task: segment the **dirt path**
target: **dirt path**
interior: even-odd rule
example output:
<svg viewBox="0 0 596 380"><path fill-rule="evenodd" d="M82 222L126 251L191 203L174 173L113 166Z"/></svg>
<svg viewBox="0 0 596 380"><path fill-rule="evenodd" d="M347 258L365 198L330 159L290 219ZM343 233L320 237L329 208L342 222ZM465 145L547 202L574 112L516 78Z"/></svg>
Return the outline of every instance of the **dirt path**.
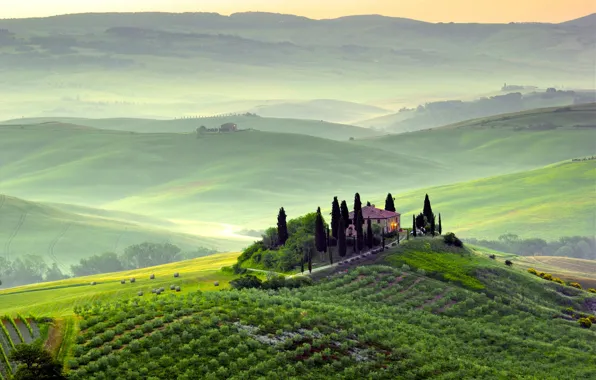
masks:
<svg viewBox="0 0 596 380"><path fill-rule="evenodd" d="M61 344L63 337L64 332L63 330L64 324L64 320L57 320L49 327L48 338L44 344L44 348L51 352L54 356L56 354Z"/></svg>

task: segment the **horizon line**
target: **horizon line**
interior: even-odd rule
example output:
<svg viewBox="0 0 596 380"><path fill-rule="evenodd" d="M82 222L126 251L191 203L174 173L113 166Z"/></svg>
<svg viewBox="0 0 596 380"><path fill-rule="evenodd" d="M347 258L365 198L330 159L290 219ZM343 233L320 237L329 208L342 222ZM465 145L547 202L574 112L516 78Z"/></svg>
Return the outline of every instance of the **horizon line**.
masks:
<svg viewBox="0 0 596 380"><path fill-rule="evenodd" d="M541 24L556 25L576 20L595 15L596 13L590 13L583 16L560 22L536 21L483 22L479 21L458 22L452 21L442 21L434 22L411 18L396 16L391 16L379 14L358 14L348 15L330 18L317 18L304 16L288 13L257 11L234 12L229 14L216 12L203 12L199 11L191 12L187 11L183 12L149 11L132 12L134 11L124 12L112 11L114 12L85 12L63 13L54 15L42 16L0 18L0 20L14 20L43 19L68 16L89 15L130 14L166 14L173 15L196 14L204 14L215 15L223 17L231 17L235 15L248 14L259 14L287 16L315 21L329 21L343 19L353 17L379 17L391 19L405 20L414 21L422 23L435 24L485 24L496 25L519 24Z"/></svg>

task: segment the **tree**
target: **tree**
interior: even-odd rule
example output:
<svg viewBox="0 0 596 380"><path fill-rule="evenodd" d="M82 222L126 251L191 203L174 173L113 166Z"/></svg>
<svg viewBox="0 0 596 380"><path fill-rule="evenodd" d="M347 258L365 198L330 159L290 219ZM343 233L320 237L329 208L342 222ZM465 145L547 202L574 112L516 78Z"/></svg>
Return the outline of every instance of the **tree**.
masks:
<svg viewBox="0 0 596 380"><path fill-rule="evenodd" d="M326 240L325 227L320 207L318 207L317 212L316 218L315 233L315 246L318 252L325 252L327 248Z"/></svg>
<svg viewBox="0 0 596 380"><path fill-rule="evenodd" d="M56 281L68 278L68 276L62 273L62 272L55 261L52 265L52 267L47 270L45 276L45 281Z"/></svg>
<svg viewBox="0 0 596 380"><path fill-rule="evenodd" d="M423 214L426 218L427 222L431 222L433 218L434 215L432 209L428 194L426 194L425 197L423 210Z"/></svg>
<svg viewBox="0 0 596 380"><path fill-rule="evenodd" d="M372 206L370 202L371 201L367 201L367 202L366 206L369 207L371 207Z"/></svg>
<svg viewBox="0 0 596 380"><path fill-rule="evenodd" d="M441 214L439 213L438 230L439 235L443 234L442 233L442 229Z"/></svg>
<svg viewBox="0 0 596 380"><path fill-rule="evenodd" d="M434 237L435 235L435 227L436 229L435 220L435 216L433 215L430 221L430 231L432 236Z"/></svg>
<svg viewBox="0 0 596 380"><path fill-rule="evenodd" d="M340 257L345 257L347 252L346 235L346 229L344 225L344 221L342 217L339 222L338 231L338 253Z"/></svg>
<svg viewBox="0 0 596 380"><path fill-rule="evenodd" d="M415 223L416 221L416 226L420 229L426 229L427 223L428 225L428 220L424 214L422 213L421 213L416 216Z"/></svg>
<svg viewBox="0 0 596 380"><path fill-rule="evenodd" d="M346 228L348 227L350 223L349 210L347 204L345 200L343 200L341 204L340 211L341 209L341 216L343 220L344 224L344 228Z"/></svg>
<svg viewBox="0 0 596 380"><path fill-rule="evenodd" d="M180 257L180 248L170 243L159 244L147 242L144 243L133 245L126 248L124 254L120 257L124 269L136 269L170 263L177 261Z"/></svg>
<svg viewBox="0 0 596 380"><path fill-rule="evenodd" d="M391 193L388 193L387 197L385 201L385 207L384 209L388 211L396 212L396 209L394 203L395 198L393 197Z"/></svg>
<svg viewBox="0 0 596 380"><path fill-rule="evenodd" d="M327 248L329 255L330 264L333 264L333 254L332 250L330 246L330 231L329 227L327 227L326 232L327 244ZM338 218L341 219L341 218L342 217Z"/></svg>
<svg viewBox="0 0 596 380"><path fill-rule="evenodd" d="M354 225L356 230L357 236L356 235L357 241L357 245L358 251L362 249L364 245L363 235L363 225L362 210L362 206L360 197L359 193L356 192L354 202L354 211L353 209L354 217Z"/></svg>
<svg viewBox="0 0 596 380"><path fill-rule="evenodd" d="M62 365L52 357L50 353L43 348L41 339L31 344L19 344L10 352L9 359L17 363L18 369L11 379L18 380L31 380L35 379L48 380L56 380L67 379L63 374Z"/></svg>
<svg viewBox="0 0 596 380"><path fill-rule="evenodd" d="M332 236L337 239L338 237L338 229L339 221L342 217L342 215L339 203L337 197L334 197L332 204L331 220L331 224Z"/></svg>
<svg viewBox="0 0 596 380"><path fill-rule="evenodd" d="M374 236L372 228L372 226L370 218L368 218L367 223L367 245L369 249L372 249L374 244Z"/></svg>
<svg viewBox="0 0 596 380"><path fill-rule="evenodd" d="M278 240L280 245L284 245L285 244L289 237L287 222L287 217L284 209L283 207L279 210L277 226L278 234Z"/></svg>
<svg viewBox="0 0 596 380"><path fill-rule="evenodd" d="M413 230L413 236L415 237L417 236L417 232L416 219L414 215L413 216L413 227L412 232Z"/></svg>

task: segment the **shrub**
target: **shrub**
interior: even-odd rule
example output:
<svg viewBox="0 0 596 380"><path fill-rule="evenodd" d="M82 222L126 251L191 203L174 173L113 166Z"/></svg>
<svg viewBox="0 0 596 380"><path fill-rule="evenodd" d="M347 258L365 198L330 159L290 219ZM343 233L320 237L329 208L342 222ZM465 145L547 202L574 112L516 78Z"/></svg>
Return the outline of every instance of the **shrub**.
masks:
<svg viewBox="0 0 596 380"><path fill-rule="evenodd" d="M592 293L596 293L596 289L594 288L590 288L589 287L588 292Z"/></svg>
<svg viewBox="0 0 596 380"><path fill-rule="evenodd" d="M596 316L592 315L590 315L587 317L593 324L596 323Z"/></svg>
<svg viewBox="0 0 596 380"><path fill-rule="evenodd" d="M488 257L491 259L496 260L496 255L493 254Z"/></svg>
<svg viewBox="0 0 596 380"><path fill-rule="evenodd" d="M564 285L565 283L562 279L554 277L552 280L554 282Z"/></svg>
<svg viewBox="0 0 596 380"><path fill-rule="evenodd" d="M505 265L509 266L509 267L513 265L513 264L510 260L506 260L505 263Z"/></svg>
<svg viewBox="0 0 596 380"><path fill-rule="evenodd" d="M244 276L234 280L230 281L230 286L235 289L261 288L262 282L259 278L258 278L252 275L246 275Z"/></svg>
<svg viewBox="0 0 596 380"><path fill-rule="evenodd" d="M403 272L404 271L410 271L411 269L409 265L405 264L403 264L401 268Z"/></svg>
<svg viewBox="0 0 596 380"><path fill-rule="evenodd" d="M578 321L578 322L582 328L586 328L587 329L591 328L592 324L592 321L588 318L580 318Z"/></svg>
<svg viewBox="0 0 596 380"><path fill-rule="evenodd" d="M451 233L447 233L444 237L444 243L451 246L462 247L463 247L463 243L462 242L459 238L458 239L454 233L450 232Z"/></svg>
<svg viewBox="0 0 596 380"><path fill-rule="evenodd" d="M533 268L528 268L527 271L528 273L538 276L538 272Z"/></svg>
<svg viewBox="0 0 596 380"><path fill-rule="evenodd" d="M552 281L553 279L552 275L548 273L546 273L543 277L545 280Z"/></svg>
<svg viewBox="0 0 596 380"><path fill-rule="evenodd" d="M575 288L579 289L583 289L581 285L579 283L573 282L574 283L570 283L569 285Z"/></svg>

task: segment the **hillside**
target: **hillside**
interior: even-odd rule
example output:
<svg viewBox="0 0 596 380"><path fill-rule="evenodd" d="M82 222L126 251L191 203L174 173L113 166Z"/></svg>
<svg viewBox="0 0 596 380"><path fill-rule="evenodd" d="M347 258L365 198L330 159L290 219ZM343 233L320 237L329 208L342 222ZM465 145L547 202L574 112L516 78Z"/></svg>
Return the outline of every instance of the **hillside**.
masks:
<svg viewBox="0 0 596 380"><path fill-rule="evenodd" d="M418 190L397 195L395 202L398 211L403 213L403 222L405 227L410 227L412 214L420 212L425 192L431 197L433 209L436 213L440 212L444 223L449 229L465 237L496 239L501 235L511 233L526 238L541 238L551 241L563 236L592 236L596 230L596 197L594 177L596 172L596 160L578 162L569 162L530 171L481 179L467 182ZM561 199L565 200L565 207L561 207Z"/></svg>
<svg viewBox="0 0 596 380"><path fill-rule="evenodd" d="M485 123L474 121L464 125L419 132L341 142L302 135L260 132L244 132L197 137L193 134L155 133L136 133L80 128L72 124L42 124L23 126L0 126L0 147L4 163L0 171L0 185L4 192L27 199L81 205L144 214L168 219L192 234L214 235L214 231L236 227L258 229L269 226L279 207L284 206L291 215L301 215L319 206L326 208L334 195L350 200L357 190L367 200L379 199L389 191L396 194L432 186L443 185L534 169L560 161L595 154L596 129L573 127L591 121L594 105L557 111L536 110L538 116L565 125L545 130L526 127L534 121L518 122L505 115Z"/></svg>
<svg viewBox="0 0 596 380"><path fill-rule="evenodd" d="M465 122L471 119L485 118L501 114L509 114L542 108L553 107L572 106L596 101L594 91L573 91L552 90L548 91L532 92L523 94L519 92L505 92L501 94L489 97L484 97L470 101L454 100L448 100L429 102L416 108L404 108L395 113L353 123L363 127L372 127L398 133L408 132L439 127L454 123Z"/></svg>
<svg viewBox="0 0 596 380"><path fill-rule="evenodd" d="M128 246L145 242L162 243L168 241L186 251L193 251L200 247L216 248L221 250L233 248L238 249L245 245L246 241L224 238L201 236L179 232L180 228L175 224L138 215L86 208L69 205L52 205L27 201L17 198L0 194L0 257L12 261L27 254L39 255L49 265L56 261L63 271L68 271L71 264L78 263L80 259L105 252L121 253Z"/></svg>
<svg viewBox="0 0 596 380"><path fill-rule="evenodd" d="M34 125L53 127L52 122L64 123L109 130L126 131L141 133L194 133L196 129L202 126L209 128L219 128L222 124L230 122L236 123L240 129L253 129L265 132L287 133L300 134L342 141L347 141L350 137L359 138L377 136L382 134L374 130L343 124L330 123L319 120L303 120L283 118L244 116L236 116L207 117L171 120L135 119L129 118L107 119L61 118L25 118L5 121L0 124L18 126L36 126Z"/></svg>
<svg viewBox="0 0 596 380"><path fill-rule="evenodd" d="M455 99L492 90L503 82L527 83L544 89L555 85L580 89L593 75L593 57L595 52L592 29L563 24L480 24L430 23L379 16L360 16L326 20L314 20L295 16L260 13L243 13L226 16L204 13L169 14L165 13L66 14L45 18L0 20L0 67L10 71L1 89L0 119L19 118L25 116L122 117L171 118L221 108L222 104L267 99L327 99L363 103L397 97L408 98L448 97ZM236 105L222 112L238 112Z"/></svg>
<svg viewBox="0 0 596 380"><path fill-rule="evenodd" d="M76 308L76 333L66 338L62 345L67 348L64 358L71 378L155 376L166 380L198 375L217 379L265 376L279 378L290 374L297 378L360 378L372 375L379 379L395 378L396 373L409 377L453 377L464 378L531 377L538 373L545 379L590 378L596 375L593 343L596 339L593 329L581 329L574 317L564 314L570 306L576 314L589 312L595 298L587 292L545 281L518 268L507 268L501 260L489 260L483 252L445 247L439 240L416 239L375 258L376 264L336 271L308 286L296 289L188 292L181 297L176 294L123 298L117 301L83 305ZM92 291L92 286L81 286L82 291Z"/></svg>

